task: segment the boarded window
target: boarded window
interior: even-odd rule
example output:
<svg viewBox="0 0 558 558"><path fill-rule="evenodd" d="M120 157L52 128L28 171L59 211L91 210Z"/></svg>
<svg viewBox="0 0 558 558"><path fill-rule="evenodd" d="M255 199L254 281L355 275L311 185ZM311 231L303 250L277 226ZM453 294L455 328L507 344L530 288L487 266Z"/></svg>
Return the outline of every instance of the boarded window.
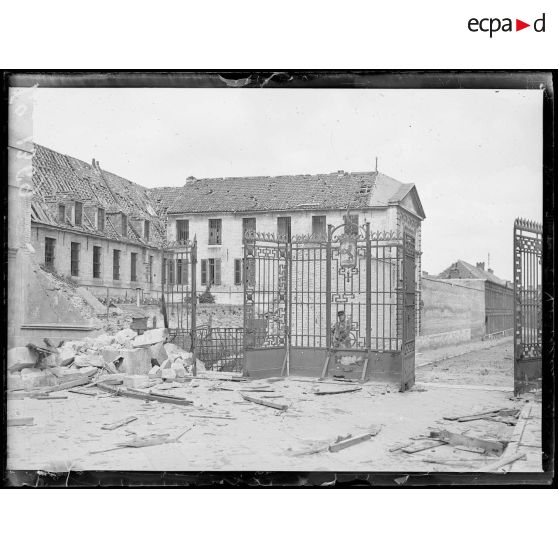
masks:
<svg viewBox="0 0 558 558"><path fill-rule="evenodd" d="M113 250L113 280L119 280L120 278L120 261L121 251L119 250Z"/></svg>
<svg viewBox="0 0 558 558"><path fill-rule="evenodd" d="M246 237L247 230L248 231L255 231L256 229L256 218L243 218L243 242Z"/></svg>
<svg viewBox="0 0 558 558"><path fill-rule="evenodd" d="M101 278L101 246L93 246L93 278Z"/></svg>
<svg viewBox="0 0 558 558"><path fill-rule="evenodd" d="M58 218L59 222L64 223L65 221L65 205L63 204L59 204L58 207Z"/></svg>
<svg viewBox="0 0 558 558"><path fill-rule="evenodd" d="M153 256L149 256L148 271L148 280L151 285L153 282Z"/></svg>
<svg viewBox="0 0 558 558"><path fill-rule="evenodd" d="M137 258L138 254L136 253L131 253L131 257L130 280L133 281L137 281Z"/></svg>
<svg viewBox="0 0 558 558"><path fill-rule="evenodd" d="M127 237L128 229L128 220L126 215L122 214L122 235L123 237Z"/></svg>
<svg viewBox="0 0 558 558"><path fill-rule="evenodd" d="M45 266L49 269L54 270L55 254L55 248L56 242L54 238L45 237Z"/></svg>
<svg viewBox="0 0 558 558"><path fill-rule="evenodd" d="M149 241L150 237L150 221L146 220L145 222L144 220L144 237L145 241Z"/></svg>
<svg viewBox="0 0 558 558"><path fill-rule="evenodd" d="M80 260L79 262L80 252L80 243L76 243L72 242L71 245L71 276L79 276L79 266Z"/></svg>
<svg viewBox="0 0 558 558"><path fill-rule="evenodd" d="M221 285L221 259L217 258L212 258L208 259L201 259L201 285Z"/></svg>
<svg viewBox="0 0 558 558"><path fill-rule="evenodd" d="M105 218L106 220L105 213L105 209L103 208L98 208L97 216L98 224L97 222L97 227L99 231L104 231L105 229Z"/></svg>
<svg viewBox="0 0 558 558"><path fill-rule="evenodd" d="M277 217L277 234L280 236L284 236L289 240L291 236L291 217Z"/></svg>
<svg viewBox="0 0 558 558"><path fill-rule="evenodd" d="M209 219L209 240L208 245L221 245L222 221L221 219Z"/></svg>
<svg viewBox="0 0 558 558"><path fill-rule="evenodd" d="M75 202L74 215L74 221L75 225L81 226L82 225L83 217L83 204L80 202Z"/></svg>
<svg viewBox="0 0 558 558"><path fill-rule="evenodd" d="M189 220L176 220L176 236L178 241L187 241L189 238Z"/></svg>
<svg viewBox="0 0 558 558"><path fill-rule="evenodd" d="M241 285L242 283L242 278L243 260L241 259L235 259L234 262L234 284L237 285Z"/></svg>
<svg viewBox="0 0 558 558"><path fill-rule="evenodd" d="M326 238L326 216L324 215L322 216L312 216L312 234L317 237L322 238Z"/></svg>

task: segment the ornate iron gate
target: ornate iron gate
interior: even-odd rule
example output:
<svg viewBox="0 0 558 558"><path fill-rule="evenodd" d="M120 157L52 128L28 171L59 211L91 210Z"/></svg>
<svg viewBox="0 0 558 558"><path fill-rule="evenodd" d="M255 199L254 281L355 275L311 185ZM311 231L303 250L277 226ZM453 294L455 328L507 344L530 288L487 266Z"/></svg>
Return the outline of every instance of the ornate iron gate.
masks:
<svg viewBox="0 0 558 558"><path fill-rule="evenodd" d="M540 224L522 219L516 219L514 225L514 387L514 391L516 395L541 387L542 371L542 287L541 283L542 275L541 263L542 251L542 228Z"/></svg>
<svg viewBox="0 0 558 558"><path fill-rule="evenodd" d="M415 237L410 229L405 228L403 236L403 288L402 297L403 301L402 306L403 313L402 334L402 360L401 391L408 389L415 383L415 337L416 309L415 305L416 295L415 259L416 255L415 241Z"/></svg>
<svg viewBox="0 0 558 558"><path fill-rule="evenodd" d="M163 306L166 312L171 339L175 341L185 349L196 354L196 330L196 277L197 255L197 241L181 241L168 244L163 250L162 269L162 296Z"/></svg>
<svg viewBox="0 0 558 558"><path fill-rule="evenodd" d="M397 232L370 232L369 225L358 226L347 219L344 225L329 228L327 238L313 235L302 235L289 238L248 231L245 238L244 283L245 336L244 341L244 371L251 375L303 374L323 377L329 373L362 379L373 377L400 382L401 389L409 389L414 382L415 288L415 245L413 233L407 232L408 250L404 254L402 238Z"/></svg>

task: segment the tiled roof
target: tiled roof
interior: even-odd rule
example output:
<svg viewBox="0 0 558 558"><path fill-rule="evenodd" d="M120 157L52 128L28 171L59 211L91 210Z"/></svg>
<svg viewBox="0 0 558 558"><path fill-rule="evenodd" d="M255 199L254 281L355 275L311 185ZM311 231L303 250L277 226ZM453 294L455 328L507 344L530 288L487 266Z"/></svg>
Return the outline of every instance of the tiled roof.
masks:
<svg viewBox="0 0 558 558"><path fill-rule="evenodd" d="M164 225L156 214L146 188L98 167L67 155L62 154L40 145L36 144L33 159L33 173L34 193L32 207L32 221L56 226L118 240L123 240L152 245L160 244L165 235ZM104 208L107 214L122 212L130 218L146 219L152 223L149 243L145 242L140 233L128 218L128 236L124 237L112 225L108 218L104 232L98 231L84 212L82 226L75 225L67 219L63 222L58 221L58 216L50 206L59 202L72 202L78 201Z"/></svg>
<svg viewBox="0 0 558 558"><path fill-rule="evenodd" d="M439 278L452 279L450 278L473 279L480 279L485 280L504 286L509 282L496 276L492 273L462 260L459 260L453 264L438 275Z"/></svg>
<svg viewBox="0 0 558 558"><path fill-rule="evenodd" d="M262 176L200 179L190 178L183 187L173 188L159 188L151 190L150 194L158 207L167 208L168 213L205 213L275 211L310 209L353 209L386 206L391 203L397 203L416 187L412 184L405 184L378 172L363 172L349 173L340 171L332 174L278 176L274 177Z"/></svg>

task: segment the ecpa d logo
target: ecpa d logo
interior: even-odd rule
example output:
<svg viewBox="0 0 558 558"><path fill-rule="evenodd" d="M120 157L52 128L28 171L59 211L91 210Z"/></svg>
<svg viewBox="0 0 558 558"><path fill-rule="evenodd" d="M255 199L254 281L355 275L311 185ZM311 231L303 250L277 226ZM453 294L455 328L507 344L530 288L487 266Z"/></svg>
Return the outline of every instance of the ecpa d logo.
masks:
<svg viewBox="0 0 558 558"><path fill-rule="evenodd" d="M520 31L529 27L532 25L516 18L515 21L515 29L512 22L513 18L480 18L482 19L472 18L468 20L468 30L472 32L488 32L491 39L493 34L499 32L507 32ZM532 27L535 32L545 32L545 13L533 22Z"/></svg>

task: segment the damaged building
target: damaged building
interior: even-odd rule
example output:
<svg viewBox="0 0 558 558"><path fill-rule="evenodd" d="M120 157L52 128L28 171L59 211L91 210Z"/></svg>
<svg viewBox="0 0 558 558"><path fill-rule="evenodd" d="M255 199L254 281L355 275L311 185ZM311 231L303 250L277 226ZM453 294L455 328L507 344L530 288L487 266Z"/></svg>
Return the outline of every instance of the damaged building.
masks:
<svg viewBox="0 0 558 558"><path fill-rule="evenodd" d="M94 159L90 164L36 144L33 159L33 197L31 205L31 244L35 251L36 259L45 270L68 277L100 298L135 299L137 289L141 291L141 298L158 298L161 290L161 245L165 235L164 225L155 213L146 188L101 168L100 163Z"/></svg>

